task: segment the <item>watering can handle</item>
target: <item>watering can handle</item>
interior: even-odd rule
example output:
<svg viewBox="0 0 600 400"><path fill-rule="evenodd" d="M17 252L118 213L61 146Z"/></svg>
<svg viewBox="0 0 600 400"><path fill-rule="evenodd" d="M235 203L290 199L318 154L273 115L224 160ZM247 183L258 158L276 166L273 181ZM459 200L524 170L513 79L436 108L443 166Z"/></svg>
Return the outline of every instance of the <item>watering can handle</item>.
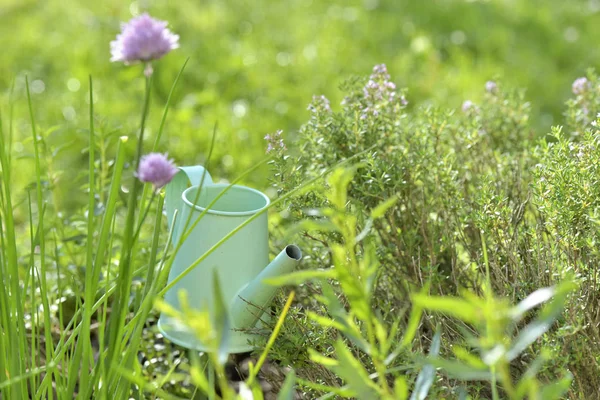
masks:
<svg viewBox="0 0 600 400"><path fill-rule="evenodd" d="M189 184L193 186L198 186L202 183L204 185L209 185L213 183L211 176L205 168L199 165L195 166L179 167L179 171L172 180L166 187L165 200L169 229L172 229L173 218L175 211L179 209L179 213L178 220L175 224L173 236L173 244L177 244L177 240L179 236L178 228L177 226L181 218L182 194L187 189Z"/></svg>

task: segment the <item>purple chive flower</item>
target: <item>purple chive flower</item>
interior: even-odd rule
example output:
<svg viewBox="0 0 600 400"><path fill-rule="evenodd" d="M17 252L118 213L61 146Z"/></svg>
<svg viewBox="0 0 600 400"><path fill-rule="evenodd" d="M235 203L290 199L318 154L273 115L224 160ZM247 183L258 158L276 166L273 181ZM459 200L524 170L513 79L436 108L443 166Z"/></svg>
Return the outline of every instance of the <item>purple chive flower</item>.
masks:
<svg viewBox="0 0 600 400"><path fill-rule="evenodd" d="M496 82L492 81L487 81L485 85L485 88L487 92L492 94L497 92L498 86Z"/></svg>
<svg viewBox="0 0 600 400"><path fill-rule="evenodd" d="M579 95L582 94L586 91L589 86L589 82L587 78L585 77L580 77L575 80L572 85L572 91L575 95Z"/></svg>
<svg viewBox="0 0 600 400"><path fill-rule="evenodd" d="M274 151L281 151L286 150L285 144L282 138L281 139L282 130L279 130L273 134L267 134L264 138L267 142L267 148L266 153L270 153Z"/></svg>
<svg viewBox="0 0 600 400"><path fill-rule="evenodd" d="M116 62L121 61L128 65L139 62L147 62L161 58L172 50L179 48L179 36L171 32L167 27L168 22L155 19L145 13L132 19L127 23L121 23L121 32L111 44L111 61Z"/></svg>
<svg viewBox="0 0 600 400"><path fill-rule="evenodd" d="M161 188L170 182L178 172L178 168L174 165L173 160L168 159L166 154L156 153L149 153L141 158L138 170L136 174L137 178L144 183L152 183L155 189Z"/></svg>

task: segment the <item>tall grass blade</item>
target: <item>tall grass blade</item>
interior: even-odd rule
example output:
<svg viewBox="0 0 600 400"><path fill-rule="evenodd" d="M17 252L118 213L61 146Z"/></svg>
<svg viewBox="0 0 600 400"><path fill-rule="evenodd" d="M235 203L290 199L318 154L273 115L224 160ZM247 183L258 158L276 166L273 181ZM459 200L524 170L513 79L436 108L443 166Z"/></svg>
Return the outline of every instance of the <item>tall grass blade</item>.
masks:
<svg viewBox="0 0 600 400"><path fill-rule="evenodd" d="M95 214L94 215L95 201L95 151L93 82L91 75L89 78L89 136L88 159L88 196L86 258L86 262L83 313L81 334L78 337L75 353L70 366L69 377L69 392L71 397L75 388L74 380L79 383L79 389L78 398L83 398L82 394L87 392L90 366L89 361L91 349L90 333L92 300L95 296L95 287L94 283L100 278L95 276L96 269L93 262L94 252Z"/></svg>
<svg viewBox="0 0 600 400"><path fill-rule="evenodd" d="M133 237L136 210L138 198L138 194L141 188L141 183L138 179L134 179L132 188L130 192L127 207L127 213L119 263L118 289L113 302L112 310L108 325L108 340L106 361L107 365L105 372L107 372L104 378L104 382L110 382L110 369L116 356L116 352L121 348L120 344L128 306L132 280L132 251L134 246ZM151 79L147 77L145 95L140 127L140 133L138 138L135 167L137 168L142 155L144 133L150 100L151 84Z"/></svg>

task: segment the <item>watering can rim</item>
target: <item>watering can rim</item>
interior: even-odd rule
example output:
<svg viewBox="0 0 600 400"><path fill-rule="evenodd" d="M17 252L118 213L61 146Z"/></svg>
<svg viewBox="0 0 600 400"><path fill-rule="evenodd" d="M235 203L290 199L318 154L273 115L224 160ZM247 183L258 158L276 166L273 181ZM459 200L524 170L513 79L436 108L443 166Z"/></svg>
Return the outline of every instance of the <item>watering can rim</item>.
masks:
<svg viewBox="0 0 600 400"><path fill-rule="evenodd" d="M203 186L208 187L223 187L233 189L233 188L251 192L260 196L265 200L265 204L261 207L256 209L245 211L223 211L212 209L206 209L206 208L193 203L187 199L187 192L197 189L199 185L192 186L184 190L181 195L181 200L188 206L198 211L202 212L206 210L206 213L215 215L236 217L253 215L267 208L270 204L270 200L268 196L262 192L253 188L241 185L225 183L211 183Z"/></svg>

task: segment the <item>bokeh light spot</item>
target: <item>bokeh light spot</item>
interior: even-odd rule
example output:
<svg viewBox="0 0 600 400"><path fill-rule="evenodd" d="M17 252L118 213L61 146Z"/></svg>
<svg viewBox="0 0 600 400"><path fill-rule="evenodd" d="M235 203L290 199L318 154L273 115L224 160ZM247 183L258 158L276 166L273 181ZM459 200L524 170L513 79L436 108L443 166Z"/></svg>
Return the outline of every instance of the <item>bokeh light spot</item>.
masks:
<svg viewBox="0 0 600 400"><path fill-rule="evenodd" d="M36 94L40 94L44 92L45 90L45 83L41 80L34 80L31 84L31 92Z"/></svg>
<svg viewBox="0 0 600 400"><path fill-rule="evenodd" d="M73 91L71 92L76 92L80 89L81 85L79 80L75 78L70 78L67 82L67 86L68 90Z"/></svg>
<svg viewBox="0 0 600 400"><path fill-rule="evenodd" d="M277 64L283 67L288 65L292 63L292 55L286 52L281 52L277 54L276 59Z"/></svg>
<svg viewBox="0 0 600 400"><path fill-rule="evenodd" d="M234 115L238 118L242 118L247 114L248 110L248 105L246 101L244 100L237 100L233 103L232 110Z"/></svg>
<svg viewBox="0 0 600 400"><path fill-rule="evenodd" d="M65 106L67 107L63 107L62 112L63 116L67 121L71 121L75 120L76 116L76 112L74 108L71 106Z"/></svg>

